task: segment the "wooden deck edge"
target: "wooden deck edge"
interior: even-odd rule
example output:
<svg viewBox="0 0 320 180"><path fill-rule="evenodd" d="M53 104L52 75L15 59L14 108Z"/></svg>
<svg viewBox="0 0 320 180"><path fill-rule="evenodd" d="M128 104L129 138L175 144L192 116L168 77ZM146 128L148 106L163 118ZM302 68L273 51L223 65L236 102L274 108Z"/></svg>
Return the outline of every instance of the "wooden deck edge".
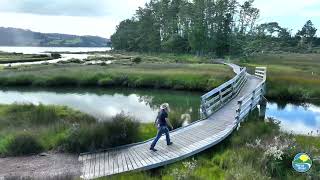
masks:
<svg viewBox="0 0 320 180"><path fill-rule="evenodd" d="M182 156L165 161L142 167L132 170L124 171L119 173L115 173L111 175L107 175L103 177L111 176L127 172L138 172L144 170L148 170L159 167L174 163L192 156L210 148L218 144L222 141L224 140L237 128L238 124L236 121L233 125L233 126L225 135L218 139L214 142L203 147L193 151L189 153ZM91 179L100 178L98 177L92 177L86 178L82 176L81 178L90 180Z"/></svg>

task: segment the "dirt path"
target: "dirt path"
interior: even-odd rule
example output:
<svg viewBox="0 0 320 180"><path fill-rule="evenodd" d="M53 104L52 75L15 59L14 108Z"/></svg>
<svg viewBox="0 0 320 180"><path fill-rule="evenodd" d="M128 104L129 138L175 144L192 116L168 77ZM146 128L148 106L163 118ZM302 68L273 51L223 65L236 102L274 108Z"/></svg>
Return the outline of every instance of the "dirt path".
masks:
<svg viewBox="0 0 320 180"><path fill-rule="evenodd" d="M65 154L57 153L48 153L43 156L37 155L30 156L24 157L14 157L0 158L0 180L5 179L14 179L27 178L29 177L33 179L73 179L80 176L81 170L81 164L78 160L78 156L76 155Z"/></svg>

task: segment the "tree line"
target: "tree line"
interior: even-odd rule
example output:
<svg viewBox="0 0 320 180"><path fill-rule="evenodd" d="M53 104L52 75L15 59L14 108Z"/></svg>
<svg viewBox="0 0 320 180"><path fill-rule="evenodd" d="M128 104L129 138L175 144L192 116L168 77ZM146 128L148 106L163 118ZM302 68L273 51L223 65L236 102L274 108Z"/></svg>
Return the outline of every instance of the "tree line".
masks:
<svg viewBox="0 0 320 180"><path fill-rule="evenodd" d="M131 19L127 19L123 21L117 26L116 31L111 37L112 45L115 50L121 50L145 52L193 53L197 55L213 55L217 56L232 55L245 55L256 52L267 51L307 51L320 44L319 38L316 38L316 29L310 20L308 21L297 34L293 35L289 29L281 27L277 22L258 24L257 21L261 12L253 6L254 0L250 0L240 3L236 0L152 0L144 6L139 8Z"/></svg>

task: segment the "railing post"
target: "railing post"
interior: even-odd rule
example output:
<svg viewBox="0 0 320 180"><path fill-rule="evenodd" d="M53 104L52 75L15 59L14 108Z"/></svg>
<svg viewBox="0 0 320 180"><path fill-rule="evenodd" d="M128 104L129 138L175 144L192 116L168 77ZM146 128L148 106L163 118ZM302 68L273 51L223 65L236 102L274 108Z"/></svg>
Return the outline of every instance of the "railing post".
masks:
<svg viewBox="0 0 320 180"><path fill-rule="evenodd" d="M250 107L251 105L250 110L251 112L253 110L253 106L255 97L255 94L256 90L253 90L251 100Z"/></svg>
<svg viewBox="0 0 320 180"><path fill-rule="evenodd" d="M240 118L241 112L242 101L238 101L238 106L239 108L237 110L236 114L237 114L236 118L237 122L240 122Z"/></svg>
<svg viewBox="0 0 320 180"><path fill-rule="evenodd" d="M206 102L203 98L201 101L201 113L202 111L201 116L205 116L204 117L200 117L203 119L208 117L207 114Z"/></svg>
<svg viewBox="0 0 320 180"><path fill-rule="evenodd" d="M219 96L220 106L224 105L223 104L221 92L221 89L219 92Z"/></svg>

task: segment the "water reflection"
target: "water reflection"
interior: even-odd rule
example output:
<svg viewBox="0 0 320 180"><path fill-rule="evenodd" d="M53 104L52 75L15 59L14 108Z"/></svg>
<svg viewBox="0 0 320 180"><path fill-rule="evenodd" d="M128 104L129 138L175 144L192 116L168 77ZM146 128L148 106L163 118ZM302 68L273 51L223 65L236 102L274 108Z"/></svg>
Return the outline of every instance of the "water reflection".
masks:
<svg viewBox="0 0 320 180"><path fill-rule="evenodd" d="M17 89L13 90L8 89L6 90L0 90L0 104L27 103L37 104L41 103L47 105L51 104L56 105L64 105L89 114L101 120L106 120L122 112L134 117L142 122L153 122L158 112L159 105L164 102L168 102L172 110L182 114L189 113L190 118L186 118L190 123L190 119L197 120L198 118L198 113L196 109L199 107L199 99L200 95L197 93L151 90L139 90L117 89L112 90L100 89L83 89L79 90L69 89L61 90L57 89L53 90L45 90L33 89L27 90Z"/></svg>
<svg viewBox="0 0 320 180"><path fill-rule="evenodd" d="M293 105L295 104L272 103L268 103L266 112L266 116L268 117L272 117L280 121L281 122L280 126L283 131L290 132L295 134L314 135L320 135L320 107L313 104Z"/></svg>

